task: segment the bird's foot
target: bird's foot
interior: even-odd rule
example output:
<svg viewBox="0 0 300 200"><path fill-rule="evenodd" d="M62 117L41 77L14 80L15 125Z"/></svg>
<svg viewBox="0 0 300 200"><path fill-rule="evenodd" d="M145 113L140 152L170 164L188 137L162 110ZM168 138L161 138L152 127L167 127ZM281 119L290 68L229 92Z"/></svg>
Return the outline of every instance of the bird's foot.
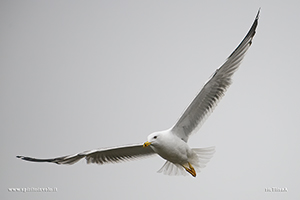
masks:
<svg viewBox="0 0 300 200"><path fill-rule="evenodd" d="M188 172L194 177L196 177L196 172L192 165L188 162L189 167L187 167L183 165L183 166L187 172Z"/></svg>

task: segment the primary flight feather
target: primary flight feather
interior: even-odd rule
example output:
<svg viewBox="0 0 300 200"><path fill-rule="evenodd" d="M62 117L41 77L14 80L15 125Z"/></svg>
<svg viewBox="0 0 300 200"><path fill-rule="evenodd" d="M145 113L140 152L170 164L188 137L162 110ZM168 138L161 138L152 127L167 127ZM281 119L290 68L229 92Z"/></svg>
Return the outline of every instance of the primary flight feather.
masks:
<svg viewBox="0 0 300 200"><path fill-rule="evenodd" d="M167 161L159 171L169 175L175 175L179 174L186 175L188 173L195 177L198 170L204 167L213 155L215 151L214 147L202 148L190 148L187 143L189 136L197 130L212 111L224 94L227 89L230 85L232 76L240 65L248 49L252 43L252 40L255 34L258 23L260 9L251 27L244 39L227 59L224 64L220 66L206 83L199 93L187 108L174 126L167 130L152 133L147 137L148 141L143 144L130 145L86 151L78 154L48 159L40 159L22 156L16 156L26 161L39 162L49 162L59 164L73 164L83 158L89 163L103 164L106 163L114 163L157 154Z"/></svg>

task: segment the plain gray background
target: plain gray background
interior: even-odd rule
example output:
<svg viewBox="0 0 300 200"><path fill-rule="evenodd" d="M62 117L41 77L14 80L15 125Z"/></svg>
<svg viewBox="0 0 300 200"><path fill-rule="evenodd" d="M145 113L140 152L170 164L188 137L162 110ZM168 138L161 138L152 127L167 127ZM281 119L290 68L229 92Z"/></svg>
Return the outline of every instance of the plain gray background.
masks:
<svg viewBox="0 0 300 200"><path fill-rule="evenodd" d="M299 101L299 34L299 1L179 1L2 1L0 5L1 50L0 69L1 164L0 199L7 199L172 199L218 199L222 198L241 199L300 199L299 184ZM166 129L173 125L216 68L220 66L241 41L251 26L259 7L262 7L259 25L253 43L240 68L233 78L233 84L199 132L191 137L189 143L193 147L216 146L216 154L196 178L189 176L166 176L156 172L165 162L158 156L131 162L103 165L88 165L83 161L71 166L62 166L44 163L29 163L15 158L16 154L44 158L68 155L95 148L145 142L151 132ZM10 187L18 188L37 187L56 187L58 192L7 192ZM265 192L265 188L287 188L289 192Z"/></svg>

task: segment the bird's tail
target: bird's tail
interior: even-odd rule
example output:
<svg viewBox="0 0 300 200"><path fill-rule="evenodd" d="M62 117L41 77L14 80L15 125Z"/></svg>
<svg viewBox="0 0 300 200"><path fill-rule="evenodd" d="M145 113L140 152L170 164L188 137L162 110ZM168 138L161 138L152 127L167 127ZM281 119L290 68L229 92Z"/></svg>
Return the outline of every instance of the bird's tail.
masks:
<svg viewBox="0 0 300 200"><path fill-rule="evenodd" d="M191 163L194 167L199 169L200 171L200 168L204 168L206 165L210 160L215 152L215 147L207 147L205 148L193 148L192 150L196 153L197 157L193 160L192 159Z"/></svg>
<svg viewBox="0 0 300 200"><path fill-rule="evenodd" d="M194 148L192 149L194 152L196 156L189 161L192 166L199 172L200 172L200 169L205 167L206 165L210 160L215 152L215 147L208 147L206 148ZM166 161L164 165L162 167L158 172L167 175L186 175L188 174L185 169L182 165L173 163L169 161Z"/></svg>
<svg viewBox="0 0 300 200"><path fill-rule="evenodd" d="M186 171L185 170L180 164L176 164L169 161L166 161L164 165L162 166L160 170L158 170L158 173L162 173L166 175L172 175L170 176L177 175L185 175L183 176L187 175Z"/></svg>

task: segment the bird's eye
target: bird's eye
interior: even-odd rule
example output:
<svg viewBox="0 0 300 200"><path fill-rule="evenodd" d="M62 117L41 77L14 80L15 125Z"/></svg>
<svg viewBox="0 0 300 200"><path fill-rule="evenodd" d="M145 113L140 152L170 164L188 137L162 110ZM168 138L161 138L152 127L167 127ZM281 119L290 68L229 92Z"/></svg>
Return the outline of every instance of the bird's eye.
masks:
<svg viewBox="0 0 300 200"><path fill-rule="evenodd" d="M158 137L156 136L152 137L155 139Z"/></svg>

